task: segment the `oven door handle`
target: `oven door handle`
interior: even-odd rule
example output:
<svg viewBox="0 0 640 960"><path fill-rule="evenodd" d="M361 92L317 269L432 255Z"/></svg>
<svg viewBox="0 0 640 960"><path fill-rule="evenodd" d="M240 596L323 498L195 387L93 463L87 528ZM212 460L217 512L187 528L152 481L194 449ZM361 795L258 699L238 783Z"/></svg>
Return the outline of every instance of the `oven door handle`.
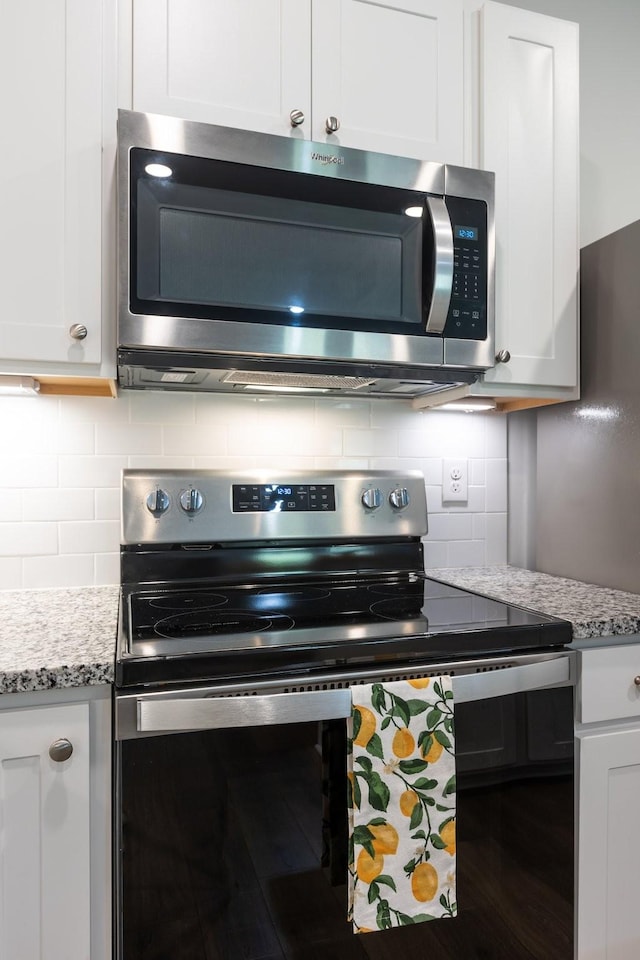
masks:
<svg viewBox="0 0 640 960"><path fill-rule="evenodd" d="M214 690L210 696L136 696L136 724L138 733L148 735L174 732L293 723L345 718L351 715L351 691L346 687L338 690L306 691L240 696L216 696ZM457 675L453 677L454 704L571 684L573 656L569 654L501 669ZM418 667L412 675L420 675Z"/></svg>

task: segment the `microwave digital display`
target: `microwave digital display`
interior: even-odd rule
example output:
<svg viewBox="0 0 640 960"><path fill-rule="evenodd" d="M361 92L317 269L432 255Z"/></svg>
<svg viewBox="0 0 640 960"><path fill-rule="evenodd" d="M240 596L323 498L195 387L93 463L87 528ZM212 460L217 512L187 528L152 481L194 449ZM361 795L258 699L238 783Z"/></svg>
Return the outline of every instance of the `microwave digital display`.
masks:
<svg viewBox="0 0 640 960"><path fill-rule="evenodd" d="M455 225L454 228L454 239L477 241L478 239L478 227Z"/></svg>

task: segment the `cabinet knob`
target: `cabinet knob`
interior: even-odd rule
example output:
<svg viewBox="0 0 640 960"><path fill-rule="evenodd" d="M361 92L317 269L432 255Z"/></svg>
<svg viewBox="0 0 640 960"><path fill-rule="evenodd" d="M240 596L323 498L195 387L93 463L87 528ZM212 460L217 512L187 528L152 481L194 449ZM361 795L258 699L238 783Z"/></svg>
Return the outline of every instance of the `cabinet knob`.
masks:
<svg viewBox="0 0 640 960"><path fill-rule="evenodd" d="M70 758L73 751L73 746L69 740L65 738L60 738L53 742L49 748L49 755L52 760L56 762L63 762Z"/></svg>
<svg viewBox="0 0 640 960"><path fill-rule="evenodd" d="M86 327L82 324L77 323L72 325L69 329L69 333L71 337L76 340L81 340L86 339L88 331Z"/></svg>
<svg viewBox="0 0 640 960"><path fill-rule="evenodd" d="M336 117L330 116L325 119L325 128L327 133L330 134L336 133L340 127L340 122Z"/></svg>
<svg viewBox="0 0 640 960"><path fill-rule="evenodd" d="M640 676L636 676L634 679L634 684L638 687L640 687Z"/></svg>
<svg viewBox="0 0 640 960"><path fill-rule="evenodd" d="M509 351L505 349L502 349L496 354L495 359L497 363L507 363L511 360L511 355Z"/></svg>
<svg viewBox="0 0 640 960"><path fill-rule="evenodd" d="M292 127L296 127L300 125L304 122L305 118L304 112L298 109L295 109L290 112L290 121Z"/></svg>

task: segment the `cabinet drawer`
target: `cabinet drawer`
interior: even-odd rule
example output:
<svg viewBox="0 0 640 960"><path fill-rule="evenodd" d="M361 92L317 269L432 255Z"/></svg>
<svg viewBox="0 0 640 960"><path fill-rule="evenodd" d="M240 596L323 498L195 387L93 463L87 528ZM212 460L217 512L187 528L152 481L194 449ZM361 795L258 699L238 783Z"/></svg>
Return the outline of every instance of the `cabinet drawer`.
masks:
<svg viewBox="0 0 640 960"><path fill-rule="evenodd" d="M640 644L633 644L604 647L596 649L581 651L580 691L578 720L583 723L640 717L640 685L636 685L635 678L640 676Z"/></svg>

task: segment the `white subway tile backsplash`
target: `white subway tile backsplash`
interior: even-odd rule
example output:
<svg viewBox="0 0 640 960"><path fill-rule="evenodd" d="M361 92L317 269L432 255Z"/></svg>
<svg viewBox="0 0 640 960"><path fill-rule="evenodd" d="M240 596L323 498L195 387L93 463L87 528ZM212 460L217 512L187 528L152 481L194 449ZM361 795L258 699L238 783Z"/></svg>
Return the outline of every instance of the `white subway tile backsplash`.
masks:
<svg viewBox="0 0 640 960"><path fill-rule="evenodd" d="M54 554L58 553L58 525L53 522L8 522L0 524L0 556L9 557L21 557Z"/></svg>
<svg viewBox="0 0 640 960"><path fill-rule="evenodd" d="M94 581L96 585L106 585L118 583L120 580L120 558L119 553L100 553L95 555L95 577Z"/></svg>
<svg viewBox="0 0 640 960"><path fill-rule="evenodd" d="M438 541L424 540L424 547L425 569L441 568L448 566L448 553L447 549L448 545L446 541Z"/></svg>
<svg viewBox="0 0 640 960"><path fill-rule="evenodd" d="M93 584L93 558L86 555L61 555L42 557L44 556L26 557L23 561L23 578L22 587L32 589L56 587L61 588Z"/></svg>
<svg viewBox="0 0 640 960"><path fill-rule="evenodd" d="M148 454L139 456L128 456L126 466L127 468L148 470L160 467L164 469L189 469L195 467L194 456L165 456L159 457L156 455Z"/></svg>
<svg viewBox="0 0 640 960"><path fill-rule="evenodd" d="M486 563L485 554L485 545L484 541L478 541L474 540L450 542L447 545L448 560L446 565L452 567L482 566Z"/></svg>
<svg viewBox="0 0 640 960"><path fill-rule="evenodd" d="M162 448L164 453L173 456L179 455L186 456L213 456L226 455L228 446L227 441L227 431L225 427L211 424L199 424L188 429L183 425L171 425L162 427Z"/></svg>
<svg viewBox="0 0 640 960"><path fill-rule="evenodd" d="M94 518L94 491L88 488L78 489L31 489L23 491L22 498L22 519L28 521L90 520Z"/></svg>
<svg viewBox="0 0 640 960"><path fill-rule="evenodd" d="M486 441L484 455L487 458L500 459L507 459L507 433L504 415L492 413L484 416L486 428Z"/></svg>
<svg viewBox="0 0 640 960"><path fill-rule="evenodd" d="M90 398L62 397L58 398L60 424L67 429L72 429L75 423L84 421L92 423L108 423L125 425L129 422L130 410L129 404L131 399L139 395L126 392L121 392L117 398Z"/></svg>
<svg viewBox="0 0 640 960"><path fill-rule="evenodd" d="M127 454L134 450L137 454L154 454L159 456L163 453L162 442L162 432L163 428L159 425L141 424L125 424L97 423L96 428L96 446L95 451L97 455Z"/></svg>
<svg viewBox="0 0 640 960"><path fill-rule="evenodd" d="M122 470L128 466L127 456L60 456L59 461L60 487L64 488L73 487L120 487Z"/></svg>
<svg viewBox="0 0 640 960"><path fill-rule="evenodd" d="M430 532L424 543L426 567L461 566L503 561L506 556L506 419L499 417L414 411L404 402L359 399L196 395L145 391L121 393L117 400L67 397L9 401L0 418L0 553L0 589L114 583L119 581L119 528L121 471L125 468L202 468L292 470L297 468L419 470L425 474ZM442 503L442 457L459 456L469 460L469 501L459 504Z"/></svg>
<svg viewBox="0 0 640 960"><path fill-rule="evenodd" d="M0 522L9 521L20 521L22 518L22 492L18 489L14 490L8 489L3 491L0 497Z"/></svg>
<svg viewBox="0 0 640 960"><path fill-rule="evenodd" d="M96 521L80 521L64 522L59 525L60 533L60 546L62 554L83 553L88 553L92 554L119 550L120 534L120 524L116 521Z"/></svg>
<svg viewBox="0 0 640 960"><path fill-rule="evenodd" d="M506 512L507 508L507 460L489 459L486 462L486 509L487 513L496 512Z"/></svg>
<svg viewBox="0 0 640 960"><path fill-rule="evenodd" d="M484 486L486 482L486 477L485 460L481 459L469 459L469 483L475 485Z"/></svg>
<svg viewBox="0 0 640 960"><path fill-rule="evenodd" d="M346 398L340 399L324 398L316 402L316 414L318 422L322 422L325 426L337 428L352 427L369 428L371 424L370 403L366 401Z"/></svg>
<svg viewBox="0 0 640 960"><path fill-rule="evenodd" d="M474 540L486 540L486 526L487 528L486 519L487 519L486 514L482 513L473 515L472 534Z"/></svg>
<svg viewBox="0 0 640 960"><path fill-rule="evenodd" d="M13 453L9 450L0 457L0 485L5 488L30 488L55 487L58 482L58 458L54 455L21 455Z"/></svg>
<svg viewBox="0 0 640 960"><path fill-rule="evenodd" d="M486 564L507 564L507 513L487 513L486 518Z"/></svg>
<svg viewBox="0 0 640 960"><path fill-rule="evenodd" d="M96 440L95 435L95 426L91 423L79 422L73 425L73 429L68 429L63 425L58 425L54 437L54 449L57 454L80 454L91 455L95 453Z"/></svg>
<svg viewBox="0 0 640 960"><path fill-rule="evenodd" d="M140 391L129 394L130 419L131 423L168 424L195 424L195 416L196 396L188 393L173 393L157 391Z"/></svg>
<svg viewBox="0 0 640 960"><path fill-rule="evenodd" d="M436 540L446 540L471 539L472 535L473 518L470 514L437 513L431 516L429 524L429 538Z"/></svg>
<svg viewBox="0 0 640 960"><path fill-rule="evenodd" d="M311 466L319 470L326 470L330 471L337 470L366 470L370 468L370 464L367 458L329 457L317 456L313 458Z"/></svg>
<svg viewBox="0 0 640 960"><path fill-rule="evenodd" d="M19 589L23 587L22 572L22 566L25 561L21 557L4 558L0 557L0 590Z"/></svg>
<svg viewBox="0 0 640 960"><path fill-rule="evenodd" d="M108 520L115 521L119 523L121 510L121 497L119 488L101 488L95 490L94 496L95 504L95 518L98 520Z"/></svg>
<svg viewBox="0 0 640 960"><path fill-rule="evenodd" d="M365 429L345 428L344 433L344 453L348 456L385 457L398 457L398 437L397 432L387 429Z"/></svg>

